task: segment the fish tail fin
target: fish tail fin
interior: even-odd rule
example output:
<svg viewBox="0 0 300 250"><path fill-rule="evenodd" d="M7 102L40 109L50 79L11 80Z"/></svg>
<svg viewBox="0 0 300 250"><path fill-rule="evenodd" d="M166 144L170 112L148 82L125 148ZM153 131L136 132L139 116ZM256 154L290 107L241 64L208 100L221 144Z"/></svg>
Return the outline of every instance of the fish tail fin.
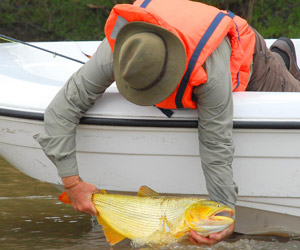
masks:
<svg viewBox="0 0 300 250"><path fill-rule="evenodd" d="M72 204L66 192L67 191L63 192L59 197L59 200L63 202L64 203L71 205L72 205Z"/></svg>

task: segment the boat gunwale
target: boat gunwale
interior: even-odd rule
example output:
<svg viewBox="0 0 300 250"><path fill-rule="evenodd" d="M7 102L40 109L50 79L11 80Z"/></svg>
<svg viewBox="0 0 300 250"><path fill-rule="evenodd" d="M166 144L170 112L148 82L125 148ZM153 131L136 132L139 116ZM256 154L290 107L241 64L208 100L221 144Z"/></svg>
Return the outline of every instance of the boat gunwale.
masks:
<svg viewBox="0 0 300 250"><path fill-rule="evenodd" d="M97 117L91 117L87 115L80 120L80 124L89 125L114 126L121 126L132 127L157 127L184 128L198 128L198 120L178 119L174 119L170 118L166 119L141 119L119 118ZM300 129L300 120L252 120L245 120L233 119L233 129L290 129L295 130ZM3 116L31 120L44 121L44 112L35 112L27 111L15 110L0 108L0 116Z"/></svg>

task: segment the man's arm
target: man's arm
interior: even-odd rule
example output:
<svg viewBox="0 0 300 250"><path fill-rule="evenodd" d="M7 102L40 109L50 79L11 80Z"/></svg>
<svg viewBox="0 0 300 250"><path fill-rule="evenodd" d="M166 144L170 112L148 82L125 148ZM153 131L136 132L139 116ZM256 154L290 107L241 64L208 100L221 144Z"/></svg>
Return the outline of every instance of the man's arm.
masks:
<svg viewBox="0 0 300 250"><path fill-rule="evenodd" d="M113 72L112 52L106 40L104 40L100 45L96 52L88 62L76 72L72 75L63 88L59 91L46 110L44 118L44 131L35 137L42 147L45 153L48 157L57 167L59 176L61 177L65 186L71 184L74 180L79 178L79 174L76 157L76 127L81 119L90 107L94 104L95 100L101 96L109 85L114 81ZM96 192L96 187L90 184L80 181L80 183L67 191L75 209L77 210L94 214L95 212L94 207L90 203L89 209L82 208L77 204L81 204L80 199L87 200L82 196L87 196L91 197L92 192Z"/></svg>
<svg viewBox="0 0 300 250"><path fill-rule="evenodd" d="M202 166L210 199L224 204L234 208L237 197L238 188L233 180L232 165L234 151L234 147L232 139L233 117L232 84L230 69L230 59L231 49L229 39L226 37L225 39L214 52L206 61L205 66L208 77L207 83L199 86L194 89L194 93L197 99L197 106L199 119L198 122L200 154L202 162ZM199 237L193 237L196 242L209 245L214 244L232 233L234 225L219 234L212 234L209 238Z"/></svg>

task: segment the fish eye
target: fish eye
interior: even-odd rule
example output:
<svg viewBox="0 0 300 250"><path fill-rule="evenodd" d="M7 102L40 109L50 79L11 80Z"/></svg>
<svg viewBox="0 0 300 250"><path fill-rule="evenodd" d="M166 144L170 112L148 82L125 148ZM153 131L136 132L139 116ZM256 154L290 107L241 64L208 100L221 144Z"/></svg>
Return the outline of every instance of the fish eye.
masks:
<svg viewBox="0 0 300 250"><path fill-rule="evenodd" d="M217 207L220 208L222 206L218 204Z"/></svg>

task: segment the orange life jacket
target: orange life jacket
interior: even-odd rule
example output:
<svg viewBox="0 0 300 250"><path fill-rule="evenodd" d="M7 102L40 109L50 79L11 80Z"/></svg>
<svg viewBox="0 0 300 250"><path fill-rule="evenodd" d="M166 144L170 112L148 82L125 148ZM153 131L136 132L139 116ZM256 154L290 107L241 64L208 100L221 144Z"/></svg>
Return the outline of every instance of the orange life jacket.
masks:
<svg viewBox="0 0 300 250"><path fill-rule="evenodd" d="M142 21L158 25L172 32L181 40L185 47L187 56L187 63L185 72L175 91L166 99L160 103L156 104L157 107L168 109L185 108L196 108L196 104L192 97L192 93L193 87L207 82L207 74L202 66L206 60L220 44L227 35L230 39L231 43L231 52L230 65L233 87L233 91L244 91L247 86L254 49L255 43L255 35L253 31L245 20L228 11L223 11L211 6L202 3L185 0L136 0L133 5L127 4L120 4L115 6L112 10L107 20L105 27L105 33L112 50L113 50L116 37L118 32L126 23L134 21Z"/></svg>

